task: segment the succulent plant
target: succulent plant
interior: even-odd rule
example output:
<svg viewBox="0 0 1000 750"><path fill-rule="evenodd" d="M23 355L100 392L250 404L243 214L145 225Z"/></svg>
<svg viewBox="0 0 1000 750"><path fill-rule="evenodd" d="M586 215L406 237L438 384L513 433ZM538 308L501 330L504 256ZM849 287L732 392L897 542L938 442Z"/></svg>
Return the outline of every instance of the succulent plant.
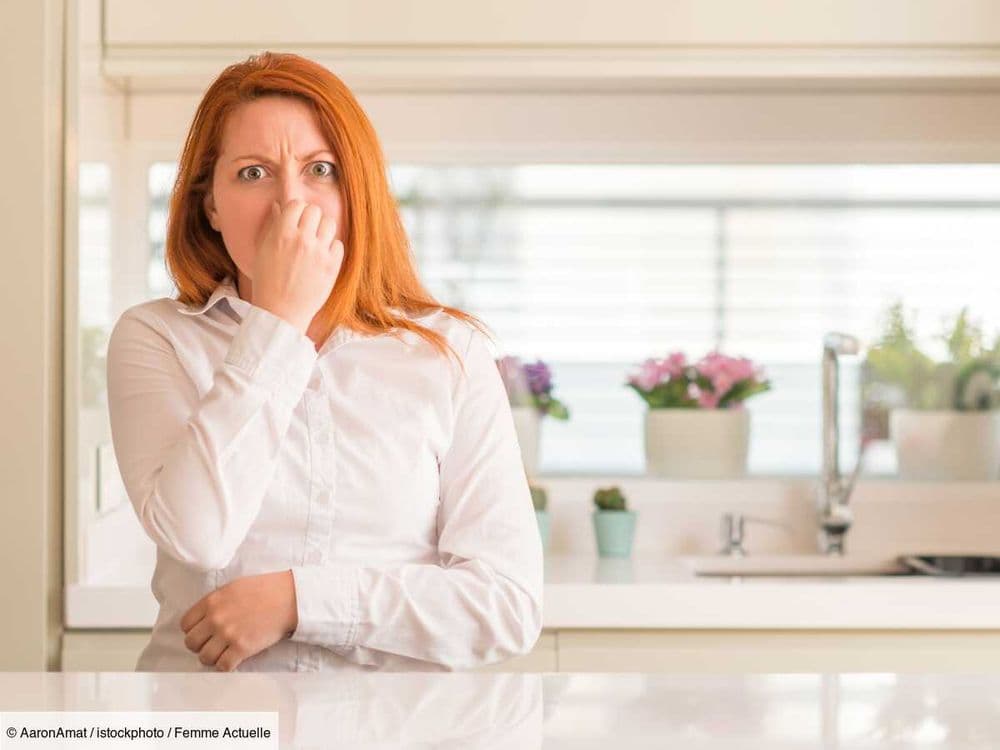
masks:
<svg viewBox="0 0 1000 750"><path fill-rule="evenodd" d="M542 487L537 485L529 484L530 491L533 505L536 511L546 511L548 499L546 490Z"/></svg>
<svg viewBox="0 0 1000 750"><path fill-rule="evenodd" d="M626 499L618 486L612 486L605 488L600 488L595 491L593 499L595 504L599 510L610 511L622 511L626 510Z"/></svg>
<svg viewBox="0 0 1000 750"><path fill-rule="evenodd" d="M1000 391L997 386L1000 381L1000 367L994 362L982 359L976 359L968 363L960 369L955 379L954 402L954 408L961 411L983 411L997 408L1000 404Z"/></svg>

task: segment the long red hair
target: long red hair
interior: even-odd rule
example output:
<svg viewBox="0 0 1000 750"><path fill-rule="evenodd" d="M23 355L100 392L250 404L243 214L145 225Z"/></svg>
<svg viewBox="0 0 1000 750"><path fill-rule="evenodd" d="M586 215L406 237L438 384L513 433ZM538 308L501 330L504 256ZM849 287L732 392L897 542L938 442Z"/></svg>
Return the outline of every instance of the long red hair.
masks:
<svg viewBox="0 0 1000 750"><path fill-rule="evenodd" d="M469 313L437 302L421 283L414 267L409 241L387 179L384 156L374 128L352 92L337 76L316 62L294 54L265 52L227 67L210 86L200 102L185 141L170 202L165 243L166 267L178 290L177 301L193 305L203 304L224 277L238 278L238 269L225 248L221 234L210 226L202 202L212 184L214 164L218 160L226 117L238 106L264 96L291 96L307 102L312 108L336 158L343 209L342 215L344 258L338 277L327 301L315 315L322 341L339 325L373 335L395 328L415 332L444 355L452 348L441 334L392 312L391 308L418 315L439 308L490 335L481 321Z"/></svg>

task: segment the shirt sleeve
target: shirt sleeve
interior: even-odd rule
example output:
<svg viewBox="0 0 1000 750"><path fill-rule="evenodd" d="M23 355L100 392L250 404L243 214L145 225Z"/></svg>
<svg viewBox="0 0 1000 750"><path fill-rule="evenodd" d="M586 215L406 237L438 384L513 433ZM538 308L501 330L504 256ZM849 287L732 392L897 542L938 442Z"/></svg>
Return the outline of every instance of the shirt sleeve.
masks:
<svg viewBox="0 0 1000 750"><path fill-rule="evenodd" d="M131 307L118 321L109 340L107 364L108 400L113 446L126 491L144 530L158 547L181 562L206 571L226 566L233 557L258 512L275 470L282 438L287 432L293 411L306 386L317 356L312 341L288 322L261 308L250 306L208 391L201 397L183 365L166 324L150 311Z"/></svg>
<svg viewBox="0 0 1000 750"><path fill-rule="evenodd" d="M541 542L506 391L483 334L473 328L464 358L466 376L460 373L453 397L456 407L450 447L439 461L440 495L438 530L439 565L418 563L379 567L339 564L291 567L295 586L298 623L291 639L323 646L356 663L380 666L388 653L431 662L448 669L473 668L531 651L542 629L543 560Z"/></svg>

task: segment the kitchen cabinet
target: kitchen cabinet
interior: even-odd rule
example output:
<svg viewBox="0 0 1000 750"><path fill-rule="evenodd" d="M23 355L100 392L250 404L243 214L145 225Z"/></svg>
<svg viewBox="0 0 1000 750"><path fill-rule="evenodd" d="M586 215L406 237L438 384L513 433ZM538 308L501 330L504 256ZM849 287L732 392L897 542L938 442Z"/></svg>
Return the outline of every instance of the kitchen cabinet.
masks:
<svg viewBox="0 0 1000 750"><path fill-rule="evenodd" d="M459 81L476 81L488 88L512 88L530 79L535 85L648 85L700 79L703 85L734 79L767 79L773 85L808 77L819 85L834 78L867 82L884 78L939 78L996 75L997 61L991 50L999 42L1000 9L989 0L967 0L960 14L948 0L923 0L918 13L907 3L882 4L878 24L858 23L870 13L868 0L842 0L837 3L783 3L779 14L770 0L627 0L615 3L516 0L493 4L441 0L429 7L390 0L349 3L342 0L299 0L293 13L275 13L272 3L244 2L235 13L228 4L175 0L166 14L156 0L102 0L102 72L127 84L130 91L207 83L222 66L255 50L282 49L321 59L353 85L440 89Z"/></svg>
<svg viewBox="0 0 1000 750"><path fill-rule="evenodd" d="M149 639L150 630L137 630L124 631L68 631L63 635L62 658L62 671L134 671L136 660ZM536 672L557 672L556 637L554 632L543 632L531 653L475 671Z"/></svg>
<svg viewBox="0 0 1000 750"><path fill-rule="evenodd" d="M655 630L629 631L602 629L557 631L558 669L562 672L844 672L992 671L1000 669L1000 631L895 631L687 630Z"/></svg>
<svg viewBox="0 0 1000 750"><path fill-rule="evenodd" d="M531 653L475 671L490 672L765 672L941 672L1000 671L1000 630L927 630L905 631L850 630L802 630L545 629ZM65 633L63 644L63 671L131 671L149 636L146 630Z"/></svg>

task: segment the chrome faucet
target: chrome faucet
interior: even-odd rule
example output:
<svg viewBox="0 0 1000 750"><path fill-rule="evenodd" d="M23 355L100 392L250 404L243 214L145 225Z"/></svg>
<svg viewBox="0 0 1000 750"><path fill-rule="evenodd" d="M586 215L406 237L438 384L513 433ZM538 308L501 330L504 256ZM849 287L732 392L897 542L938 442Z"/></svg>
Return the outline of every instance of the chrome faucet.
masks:
<svg viewBox="0 0 1000 750"><path fill-rule="evenodd" d="M857 355L860 348L859 342L855 337L845 334L832 332L825 335L823 343L822 378L823 405L822 410L822 469L817 500L820 550L827 554L844 554L844 539L854 517L847 503L862 466L863 451L859 451L858 462L849 480L845 483L840 471L839 458L839 441L840 435L838 401L839 379L838 355Z"/></svg>
<svg viewBox="0 0 1000 750"><path fill-rule="evenodd" d="M735 513L726 513L722 515L720 528L722 544L719 554L732 556L745 557L748 553L744 545L746 523L750 523L767 525L790 532L792 527L787 523L774 520Z"/></svg>

